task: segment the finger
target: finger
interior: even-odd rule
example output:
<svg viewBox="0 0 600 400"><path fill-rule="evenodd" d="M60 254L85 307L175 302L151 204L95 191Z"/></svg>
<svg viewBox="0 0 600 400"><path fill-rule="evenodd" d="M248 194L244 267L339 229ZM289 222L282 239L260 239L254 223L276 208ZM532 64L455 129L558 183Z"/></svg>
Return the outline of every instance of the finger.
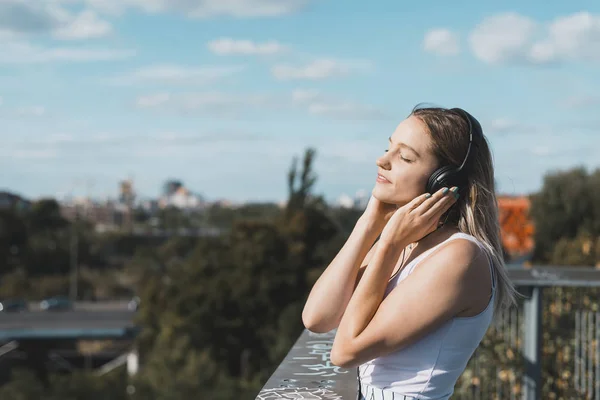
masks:
<svg viewBox="0 0 600 400"><path fill-rule="evenodd" d="M420 203L417 207L413 208L414 211L418 211L422 214L426 213L430 208L444 198L449 189L445 187L439 190L432 195L424 201Z"/></svg>
<svg viewBox="0 0 600 400"><path fill-rule="evenodd" d="M458 200L453 193L457 192L457 188L453 188L453 190L447 192L434 204L422 215L426 218L439 218Z"/></svg>
<svg viewBox="0 0 600 400"><path fill-rule="evenodd" d="M430 200L433 196L429 193L425 193L421 195L414 198L409 204L409 210L411 211L417 208L425 202Z"/></svg>

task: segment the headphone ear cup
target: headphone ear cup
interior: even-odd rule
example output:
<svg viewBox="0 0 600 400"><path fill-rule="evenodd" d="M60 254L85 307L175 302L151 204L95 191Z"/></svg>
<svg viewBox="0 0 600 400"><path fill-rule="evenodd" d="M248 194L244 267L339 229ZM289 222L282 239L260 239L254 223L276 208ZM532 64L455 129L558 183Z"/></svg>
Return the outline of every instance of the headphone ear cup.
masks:
<svg viewBox="0 0 600 400"><path fill-rule="evenodd" d="M455 175L455 168L450 166L445 166L434 171L428 180L426 188L427 193L433 194L445 186L449 186L450 181L452 180Z"/></svg>

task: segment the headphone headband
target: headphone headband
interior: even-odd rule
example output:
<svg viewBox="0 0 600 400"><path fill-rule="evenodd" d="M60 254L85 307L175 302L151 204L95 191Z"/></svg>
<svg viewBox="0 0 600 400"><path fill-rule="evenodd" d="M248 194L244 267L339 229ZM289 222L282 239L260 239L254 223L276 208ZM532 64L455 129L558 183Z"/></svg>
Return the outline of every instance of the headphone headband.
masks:
<svg viewBox="0 0 600 400"><path fill-rule="evenodd" d="M460 166L457 168L457 172L461 172L469 160L471 155L473 145L478 146L478 143L483 134L481 126L479 122L471 114L464 110L460 108L452 108L450 111L456 112L462 116L466 121L468 125L469 133L469 142L466 154L464 159Z"/></svg>
<svg viewBox="0 0 600 400"><path fill-rule="evenodd" d="M460 108L453 108L449 110L462 116L468 124L469 134L469 142L466 154L462 163L458 168L453 167L449 165L443 166L432 173L427 183L426 190L430 193L434 193L442 187L452 185L456 183L460 185L460 181L465 178L461 173L473 156L472 155L474 151L473 146L477 147L480 140L483 140L483 133L480 123L471 114Z"/></svg>

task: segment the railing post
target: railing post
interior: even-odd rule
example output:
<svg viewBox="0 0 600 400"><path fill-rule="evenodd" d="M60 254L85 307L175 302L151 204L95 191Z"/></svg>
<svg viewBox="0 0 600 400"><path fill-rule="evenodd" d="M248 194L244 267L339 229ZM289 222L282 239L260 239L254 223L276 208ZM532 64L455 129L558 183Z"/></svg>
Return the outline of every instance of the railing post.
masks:
<svg viewBox="0 0 600 400"><path fill-rule="evenodd" d="M541 399L541 365L542 325L542 301L543 287L539 286L525 288L527 297L524 302L524 330L523 353L525 368L523 379L523 400L537 400Z"/></svg>

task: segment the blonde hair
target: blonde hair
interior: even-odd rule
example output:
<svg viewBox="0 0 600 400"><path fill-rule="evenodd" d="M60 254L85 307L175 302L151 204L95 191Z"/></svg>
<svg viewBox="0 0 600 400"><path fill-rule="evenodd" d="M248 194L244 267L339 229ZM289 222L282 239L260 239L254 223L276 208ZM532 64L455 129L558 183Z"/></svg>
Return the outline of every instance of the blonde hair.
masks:
<svg viewBox="0 0 600 400"><path fill-rule="evenodd" d="M492 156L487 140L483 134L478 141L474 136L474 152L470 157L470 164L466 166L465 183L459 190L461 195L456 205L448 214L447 223L454 223L460 231L474 236L485 246L495 272L497 293L494 306L495 312L516 304L516 299L519 295L509 277L506 269L502 244L498 207L495 189L494 168ZM465 158L469 139L469 124L462 115L452 110L436 107L424 107L420 109L418 105L411 114L420 119L426 126L432 140L432 150L442 166L448 165L459 166Z"/></svg>

